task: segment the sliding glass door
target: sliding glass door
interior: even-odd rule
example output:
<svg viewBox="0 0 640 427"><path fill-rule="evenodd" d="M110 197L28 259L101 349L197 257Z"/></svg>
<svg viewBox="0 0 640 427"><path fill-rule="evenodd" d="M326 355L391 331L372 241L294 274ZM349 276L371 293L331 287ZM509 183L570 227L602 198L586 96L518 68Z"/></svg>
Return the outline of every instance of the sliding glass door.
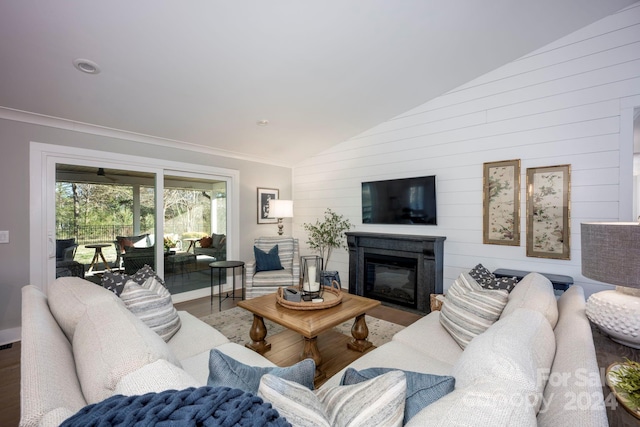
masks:
<svg viewBox="0 0 640 427"><path fill-rule="evenodd" d="M154 249L157 223L156 218L155 173L60 163L56 166L55 200L56 204L55 229L56 247L56 277L67 276L80 276L100 284L103 274L108 271L132 273L147 264L157 270L156 254ZM75 244L75 254L64 253L63 247Z"/></svg>
<svg viewBox="0 0 640 427"><path fill-rule="evenodd" d="M227 259L227 182L220 179L196 178L183 174L167 174L164 177L163 207L164 215L164 263L165 283L172 294L176 294L210 287L210 273L209 264L214 261Z"/></svg>
<svg viewBox="0 0 640 427"><path fill-rule="evenodd" d="M149 265L164 279L176 302L210 295L210 276L209 263L238 256L238 202L239 176L238 171L207 166L145 158L114 153L36 143L31 143L30 176L30 248L32 263L30 282L44 289L58 276L78 276L99 283L107 271L133 274L140 266Z"/></svg>
<svg viewBox="0 0 640 427"><path fill-rule="evenodd" d="M163 221L158 221L155 208L156 202L155 173L66 164L56 164L56 276L79 276L99 284L106 271L132 275L147 264L161 274L171 293L176 294L210 287L209 262L226 259L227 215L227 181L218 179L198 177L177 172L163 173L162 208ZM157 255L156 244L162 247L162 260ZM72 252L67 247L74 247Z"/></svg>

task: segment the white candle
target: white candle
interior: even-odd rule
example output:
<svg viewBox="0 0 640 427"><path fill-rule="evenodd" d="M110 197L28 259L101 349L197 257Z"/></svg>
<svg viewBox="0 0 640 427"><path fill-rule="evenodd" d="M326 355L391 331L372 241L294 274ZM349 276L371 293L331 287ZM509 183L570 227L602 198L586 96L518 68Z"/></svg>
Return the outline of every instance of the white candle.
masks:
<svg viewBox="0 0 640 427"><path fill-rule="evenodd" d="M308 280L307 289L304 289L310 292L315 292L319 291L319 284L316 280L316 267L314 266L309 266L308 269Z"/></svg>

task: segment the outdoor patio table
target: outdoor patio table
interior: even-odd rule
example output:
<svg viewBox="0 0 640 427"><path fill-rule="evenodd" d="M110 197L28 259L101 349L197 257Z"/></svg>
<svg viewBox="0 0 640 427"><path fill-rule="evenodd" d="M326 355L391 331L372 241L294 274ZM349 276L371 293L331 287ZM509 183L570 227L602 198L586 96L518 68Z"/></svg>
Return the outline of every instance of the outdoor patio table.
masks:
<svg viewBox="0 0 640 427"><path fill-rule="evenodd" d="M89 245L85 245L86 248L95 249L94 255L89 267L88 272L92 272L93 267L98 263L101 258L107 270L112 271L102 252L102 248L111 246L111 244L91 244Z"/></svg>
<svg viewBox="0 0 640 427"><path fill-rule="evenodd" d="M201 239L199 238L185 238L184 240L190 243L189 244L189 245L186 251L186 252L190 252L193 247L193 252L195 255L196 242L197 242Z"/></svg>

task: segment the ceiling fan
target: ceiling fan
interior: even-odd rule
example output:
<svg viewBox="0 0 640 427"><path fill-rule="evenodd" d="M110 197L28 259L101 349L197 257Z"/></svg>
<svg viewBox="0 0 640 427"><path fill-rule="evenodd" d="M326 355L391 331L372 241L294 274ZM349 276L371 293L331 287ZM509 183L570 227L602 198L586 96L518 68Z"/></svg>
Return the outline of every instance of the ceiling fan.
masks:
<svg viewBox="0 0 640 427"><path fill-rule="evenodd" d="M98 167L97 174L98 176L103 177L113 182L117 182L118 181L114 178L106 175L105 170L104 168L100 167L99 169Z"/></svg>

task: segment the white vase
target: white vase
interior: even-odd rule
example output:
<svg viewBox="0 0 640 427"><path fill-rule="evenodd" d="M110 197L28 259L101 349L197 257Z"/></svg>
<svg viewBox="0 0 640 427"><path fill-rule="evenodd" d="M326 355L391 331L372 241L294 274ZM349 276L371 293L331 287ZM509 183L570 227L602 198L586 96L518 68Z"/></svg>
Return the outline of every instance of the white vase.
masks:
<svg viewBox="0 0 640 427"><path fill-rule="evenodd" d="M635 295L633 291L618 287L616 290L610 290L598 292L591 295L588 300L586 306L586 316L614 341L632 348L640 349L640 297Z"/></svg>

